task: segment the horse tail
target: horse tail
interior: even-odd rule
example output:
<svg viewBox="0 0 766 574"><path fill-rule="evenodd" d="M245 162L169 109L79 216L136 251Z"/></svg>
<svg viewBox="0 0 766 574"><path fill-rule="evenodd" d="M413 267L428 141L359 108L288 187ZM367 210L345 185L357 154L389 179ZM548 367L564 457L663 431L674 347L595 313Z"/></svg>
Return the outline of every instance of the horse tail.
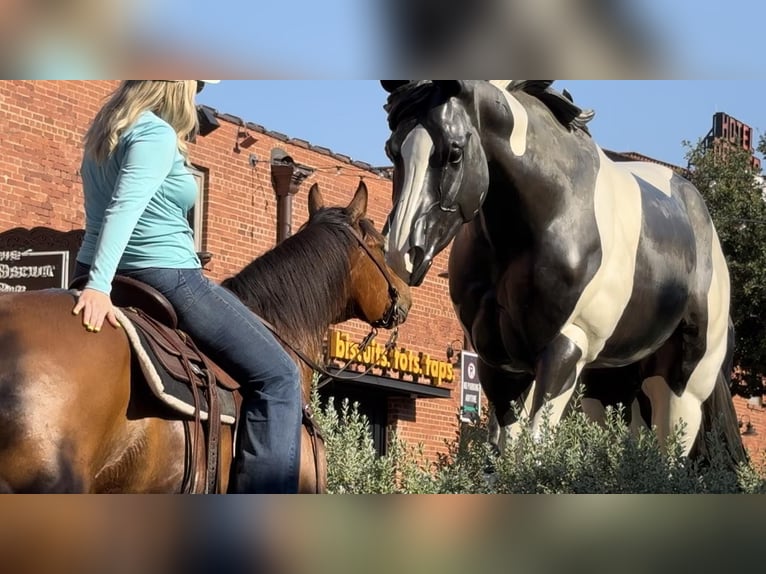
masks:
<svg viewBox="0 0 766 574"><path fill-rule="evenodd" d="M14 491L11 487L6 481L1 478L0 479L0 494L12 494L15 492Z"/></svg>
<svg viewBox="0 0 766 574"><path fill-rule="evenodd" d="M721 369L718 374L712 394L702 405L702 423L691 455L700 460L708 460L711 455L708 442L709 433L713 433L713 437L723 441L731 465L736 466L741 463L747 462L748 456L741 439L737 415L732 400L730 378L733 368L734 334L733 322L729 318L729 325L727 353Z"/></svg>

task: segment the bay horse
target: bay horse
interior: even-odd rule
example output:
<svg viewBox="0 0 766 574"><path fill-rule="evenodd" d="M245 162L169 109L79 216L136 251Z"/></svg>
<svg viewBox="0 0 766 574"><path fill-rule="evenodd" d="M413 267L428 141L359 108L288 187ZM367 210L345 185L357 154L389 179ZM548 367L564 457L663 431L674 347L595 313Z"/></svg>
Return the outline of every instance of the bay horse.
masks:
<svg viewBox="0 0 766 574"><path fill-rule="evenodd" d="M88 333L72 313L74 294L66 289L0 295L0 485L8 492L163 493L179 492L183 481L186 443L183 422L152 395L144 382L131 381L131 349L124 330L107 327L98 334ZM323 337L330 325L355 318L390 329L405 319L411 303L409 288L384 265L383 238L366 216L368 191L362 182L347 207L326 207L316 184L309 191L309 219L299 231L223 282L255 312L274 326L279 336L304 357L320 359ZM325 460L315 461L310 439L304 426L302 441L300 492L316 492ZM222 492L226 491L232 457L232 427L224 427L221 436ZM301 362L304 398L309 399L313 368Z"/></svg>
<svg viewBox="0 0 766 574"><path fill-rule="evenodd" d="M394 165L393 206L385 226L388 264L411 286L421 285L436 255L452 243L448 268L450 297L469 342L479 355L478 375L500 426L505 427L516 421L511 405L531 389L529 411L533 433L540 430L544 398L554 402L552 425L557 423L585 370L635 368L640 381L612 376L610 383L631 401L640 387L650 399L652 422L662 442L682 420L687 426L682 448L688 456L701 424L703 403L715 392L732 404L722 366L728 351L730 289L728 269L714 225L699 191L687 180L666 167L646 162L615 162L594 142L587 125L594 113L577 107L568 94L555 92L548 80L451 80L383 81L382 86L389 94L386 106L391 134L385 148Z"/></svg>

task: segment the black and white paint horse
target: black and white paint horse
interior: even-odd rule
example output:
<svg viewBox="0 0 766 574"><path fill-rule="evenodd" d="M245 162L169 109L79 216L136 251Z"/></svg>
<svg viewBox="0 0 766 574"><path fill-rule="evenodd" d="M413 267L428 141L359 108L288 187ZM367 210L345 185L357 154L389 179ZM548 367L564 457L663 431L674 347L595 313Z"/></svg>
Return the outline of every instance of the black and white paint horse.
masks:
<svg viewBox="0 0 766 574"><path fill-rule="evenodd" d="M662 440L682 420L686 425L685 453L690 451L702 421L702 405L718 385L725 389L727 378L721 375L727 352L730 295L729 274L716 231L702 197L691 183L664 166L640 162L613 163L591 137L585 124L593 116L576 106L568 96L551 90L551 81L471 80L381 81L390 94L386 108L392 135L385 146L394 166L394 204L386 225L388 263L409 285L421 285L434 257L454 240L449 263L449 292L468 339L479 355L479 378L502 426L515 422L510 405L533 387L529 401L533 430L540 428L543 400L549 395L558 403L552 424L570 399L584 370L635 369L640 382L631 390L632 378L613 377L610 384L626 386L625 394L633 397L641 386L651 402L652 421Z"/></svg>

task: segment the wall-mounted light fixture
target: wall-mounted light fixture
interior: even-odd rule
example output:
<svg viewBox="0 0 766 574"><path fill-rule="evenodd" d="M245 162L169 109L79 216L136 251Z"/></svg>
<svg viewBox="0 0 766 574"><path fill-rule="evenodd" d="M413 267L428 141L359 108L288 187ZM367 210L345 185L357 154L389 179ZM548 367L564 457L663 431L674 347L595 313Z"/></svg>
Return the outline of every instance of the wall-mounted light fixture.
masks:
<svg viewBox="0 0 766 574"><path fill-rule="evenodd" d="M453 362L453 358L457 355L457 359L455 359L454 364L458 363L460 359L460 353L463 349L463 343L461 340L455 339L448 344L446 351L446 356L449 362Z"/></svg>
<svg viewBox="0 0 766 574"><path fill-rule="evenodd" d="M203 269L207 269L207 265L210 263L213 258L213 254L207 251L197 252L198 256L202 265Z"/></svg>
<svg viewBox="0 0 766 574"><path fill-rule="evenodd" d="M740 417L738 421L738 425L740 429L740 434L744 436L751 436L757 434L753 425L751 422L749 417L745 415L744 417Z"/></svg>
<svg viewBox="0 0 766 574"><path fill-rule="evenodd" d="M241 125L238 129L234 149L234 153L240 153L241 149L248 149L258 141L252 134L251 135L244 125Z"/></svg>
<svg viewBox="0 0 766 574"><path fill-rule="evenodd" d="M203 137L208 135L220 127L220 124L217 119L213 110L205 106L197 106L199 129L198 134Z"/></svg>

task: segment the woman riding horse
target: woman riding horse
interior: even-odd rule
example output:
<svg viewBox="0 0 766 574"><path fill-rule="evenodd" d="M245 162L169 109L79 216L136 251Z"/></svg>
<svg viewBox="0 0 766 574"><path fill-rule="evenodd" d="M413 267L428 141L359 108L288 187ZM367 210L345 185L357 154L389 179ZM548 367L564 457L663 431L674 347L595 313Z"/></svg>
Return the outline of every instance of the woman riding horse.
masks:
<svg viewBox="0 0 766 574"><path fill-rule="evenodd" d="M117 328L110 295L113 277L117 273L139 280L158 290L176 308L181 329L190 334L204 352L212 356L247 389L233 489L243 493L288 493L297 491L301 418L300 380L297 367L271 333L236 297L204 276L186 215L197 199L197 185L188 167L187 138L197 132L197 115L195 96L205 81L185 80L124 80L96 116L85 137L85 150L81 169L86 218L85 235L77 259L77 276L88 274L88 280L72 312L81 315L85 329L97 336L105 320ZM250 353L251 346L263 349L264 353Z"/></svg>
<svg viewBox="0 0 766 574"><path fill-rule="evenodd" d="M643 389L651 399L652 421L663 439L682 421L688 426L683 448L688 454L701 423L701 406L717 385L727 385L721 370L727 351L729 308L729 274L718 238L703 198L690 182L663 166L638 162L615 163L597 146L584 126L591 116L550 88L551 81L382 81L390 94L387 107L392 134L386 148L394 164L394 205L387 222L387 261L411 285L421 284L436 254L453 241L449 265L450 294L463 328L479 357L479 377L502 425L514 422L511 405L535 383L531 404L534 430L540 427L544 397L552 397L561 414L585 368L615 368L639 364ZM631 381L613 380L614 385L633 385Z"/></svg>
<svg viewBox="0 0 766 574"><path fill-rule="evenodd" d="M187 470L184 463L188 445L184 418L158 401L142 377L134 377L133 354L124 329L105 328L97 335L84 330L80 319L71 314L75 294L62 289L0 294L0 492L80 492L103 493L180 492ZM321 355L323 338L330 324L356 318L388 329L405 320L411 304L409 288L384 265L383 238L366 217L367 189L362 182L348 207L326 207L316 184L309 193L310 218L301 230L224 282L230 295L244 301L246 313L254 312L273 325L288 347L287 354L294 365L301 356L313 359ZM317 460L305 426L297 455L301 461L299 492L315 492L323 477L324 460ZM221 430L221 489L226 491L232 459L232 429L227 426ZM310 393L313 369L300 362L302 379L295 392L306 401ZM269 353L255 342L245 341L245 351L255 356Z"/></svg>

